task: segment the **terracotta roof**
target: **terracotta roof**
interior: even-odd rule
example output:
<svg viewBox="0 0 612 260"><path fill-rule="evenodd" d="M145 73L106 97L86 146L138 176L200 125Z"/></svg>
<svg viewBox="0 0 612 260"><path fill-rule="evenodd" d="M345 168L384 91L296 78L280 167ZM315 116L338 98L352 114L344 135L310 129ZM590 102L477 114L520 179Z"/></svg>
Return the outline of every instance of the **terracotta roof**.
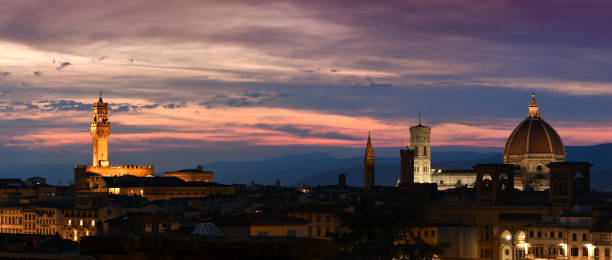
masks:
<svg viewBox="0 0 612 260"><path fill-rule="evenodd" d="M527 118L517 126L507 140L504 151L504 155L522 155L528 153L552 153L556 155L565 155L565 148L561 139L555 130L547 122L540 118Z"/></svg>
<svg viewBox="0 0 612 260"><path fill-rule="evenodd" d="M194 187L213 186L217 187L221 186L226 187L230 185L226 185L212 182L186 182L179 178L175 177L161 177L157 176L153 177L138 177L130 175L126 175L118 177L102 177L105 182L107 187Z"/></svg>
<svg viewBox="0 0 612 260"><path fill-rule="evenodd" d="M211 222L218 226L277 226L300 225L305 225L309 223L309 221L304 219L273 214L267 213L263 213L259 214L249 214L233 216L215 219Z"/></svg>

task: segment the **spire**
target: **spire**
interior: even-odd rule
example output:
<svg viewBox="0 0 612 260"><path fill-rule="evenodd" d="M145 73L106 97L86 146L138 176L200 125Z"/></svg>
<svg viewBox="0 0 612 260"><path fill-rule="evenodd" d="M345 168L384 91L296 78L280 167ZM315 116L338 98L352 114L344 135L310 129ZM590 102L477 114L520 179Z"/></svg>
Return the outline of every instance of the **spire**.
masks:
<svg viewBox="0 0 612 260"><path fill-rule="evenodd" d="M419 109L418 114L419 122L419 126L423 125L421 123L421 112Z"/></svg>
<svg viewBox="0 0 612 260"><path fill-rule="evenodd" d="M101 89L99 89L99 98L98 103L101 103L99 104L103 103L102 97L102 93L103 93Z"/></svg>
<svg viewBox="0 0 612 260"><path fill-rule="evenodd" d="M528 118L540 118L541 116L539 112L539 107L536 102L535 97L535 93L532 93L532 98L529 107L529 111L527 117Z"/></svg>
<svg viewBox="0 0 612 260"><path fill-rule="evenodd" d="M368 134L368 138L366 150L365 155L365 159L374 159L374 154L371 141L370 132Z"/></svg>

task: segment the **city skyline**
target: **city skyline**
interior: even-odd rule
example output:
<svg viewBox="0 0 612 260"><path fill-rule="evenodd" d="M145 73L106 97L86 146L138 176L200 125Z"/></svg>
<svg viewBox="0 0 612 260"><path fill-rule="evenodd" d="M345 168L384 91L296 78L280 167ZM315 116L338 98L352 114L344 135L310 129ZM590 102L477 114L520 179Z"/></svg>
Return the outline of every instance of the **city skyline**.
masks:
<svg viewBox="0 0 612 260"><path fill-rule="evenodd" d="M2 153L40 151L82 153L90 142L82 123L88 121L90 105L99 89L103 89L113 120L113 151L126 153L195 150L220 150L246 158L269 158L286 152L344 149L360 149L369 130L376 147L398 148L408 136L408 129L417 123L418 110L422 112L425 124L432 127L432 146L502 147L516 123L525 118L530 92L537 92L543 116L558 130L566 145L589 145L612 142L612 125L610 121L612 85L605 67L611 64L606 58L611 40L601 25L612 22L604 11L609 3L595 2L578 6L569 2L536 4L517 1L499 4L436 1L425 3L359 3L347 11L343 2L281 3L277 2L243 3L238 1L225 5L185 2L157 8L163 2L122 4L116 1L110 8L98 8L97 3L85 3L75 6L68 2L42 3L32 9L35 2L6 4L0 11L5 18L0 22L0 125ZM205 160L228 160L228 155ZM73 10L59 17L59 10ZM328 15L342 9L343 15Z"/></svg>
<svg viewBox="0 0 612 260"><path fill-rule="evenodd" d="M612 91L612 15L612 1L530 0L489 1L469 0L392 0L370 1L340 0L285 1L271 0L216 0L0 1L0 258L47 259L299 259L572 260L609 260L612 249Z"/></svg>

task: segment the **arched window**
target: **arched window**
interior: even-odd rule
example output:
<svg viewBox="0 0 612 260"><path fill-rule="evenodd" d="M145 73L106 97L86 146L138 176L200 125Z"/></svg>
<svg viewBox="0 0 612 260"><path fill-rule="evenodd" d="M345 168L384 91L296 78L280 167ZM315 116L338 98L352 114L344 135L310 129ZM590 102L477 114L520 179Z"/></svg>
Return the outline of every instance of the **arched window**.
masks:
<svg viewBox="0 0 612 260"><path fill-rule="evenodd" d="M505 231L501 233L500 238L503 241L511 241L512 239L512 234L507 230L505 230Z"/></svg>
<svg viewBox="0 0 612 260"><path fill-rule="evenodd" d="M573 178L574 180L574 187L575 191L580 192L578 193L586 192L586 184L583 177L582 173L578 172L576 173L575 173Z"/></svg>

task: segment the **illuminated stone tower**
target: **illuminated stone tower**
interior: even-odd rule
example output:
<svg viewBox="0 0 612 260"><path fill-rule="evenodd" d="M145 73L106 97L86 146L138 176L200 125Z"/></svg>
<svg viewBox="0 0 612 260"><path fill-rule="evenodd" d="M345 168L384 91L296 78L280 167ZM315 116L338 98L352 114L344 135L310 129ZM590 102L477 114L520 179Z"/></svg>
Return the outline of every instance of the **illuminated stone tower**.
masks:
<svg viewBox="0 0 612 260"><path fill-rule="evenodd" d="M374 186L375 169L374 165L375 163L374 154L371 141L370 134L368 134L368 138L366 150L364 158L364 187L367 188Z"/></svg>
<svg viewBox="0 0 612 260"><path fill-rule="evenodd" d="M98 102L93 104L93 120L90 124L90 133L93 143L93 151L92 155L93 159L92 166L96 167L97 166L105 167L109 166L108 153L108 142L110 134L110 123L108 120L108 103L104 103L102 99L102 92L101 90Z"/></svg>
<svg viewBox="0 0 612 260"><path fill-rule="evenodd" d="M430 143L430 139L431 129L429 126L425 126L421 124L420 113L419 114L419 124L410 128L410 147L413 153L414 159L414 183L427 183L431 182L431 172L430 168L431 164Z"/></svg>

